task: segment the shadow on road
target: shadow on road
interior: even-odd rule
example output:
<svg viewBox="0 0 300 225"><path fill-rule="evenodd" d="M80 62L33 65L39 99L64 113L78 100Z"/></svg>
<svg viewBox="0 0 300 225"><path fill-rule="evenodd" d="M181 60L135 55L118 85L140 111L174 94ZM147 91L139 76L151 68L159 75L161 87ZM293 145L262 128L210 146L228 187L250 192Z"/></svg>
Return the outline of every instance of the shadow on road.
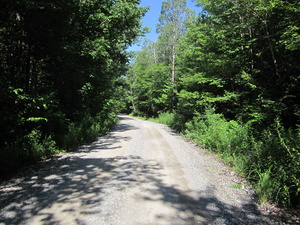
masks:
<svg viewBox="0 0 300 225"><path fill-rule="evenodd" d="M129 117L125 115L119 115L118 118L121 123L116 124L113 130L113 131L122 132L130 130L135 130L139 128L136 127L128 124L128 121L132 121L135 119L130 117Z"/></svg>
<svg viewBox="0 0 300 225"><path fill-rule="evenodd" d="M110 190L123 191L127 188L141 186L145 183L149 183L153 188L148 191L148 195L143 199L146 201L157 201L159 196L159 200L169 205L178 211L178 218L183 212L191 216L182 219L187 224L196 224L198 215L206 219L204 224L268 224L268 223L258 220L256 215L254 219L248 218L257 212L253 204L245 205L240 208L226 204L220 201L215 197L213 188L209 188L204 195L210 194L205 198L203 193L199 193L200 198L192 198L188 194L181 191L174 186L166 186L161 180L159 171L162 165L152 161L145 161L137 156L130 156L128 157L118 157L106 159L85 159L73 157L67 158L59 158L51 163L45 164L44 168L30 176L17 185L0 191L1 203L1 211L0 222L7 224L18 224L25 223L30 217L38 215L43 224L58 224L61 222L54 216L54 212L58 213L63 217L74 216L74 220L81 221L85 215L101 214L101 206L103 199ZM162 218L171 224L174 218ZM156 217L161 219L162 215Z"/></svg>
<svg viewBox="0 0 300 225"><path fill-rule="evenodd" d="M118 118L121 122L121 123L116 124L112 130L113 131L109 133L105 136L100 138L96 141L88 145L84 145L79 148L79 151L84 152L88 152L102 150L112 150L121 148L121 142L128 141L132 140L131 139L130 135L126 136L120 134L125 132L128 131L134 131L139 129L138 127L128 124L127 120L128 121L133 120L133 119L127 116L121 115L119 115Z"/></svg>
<svg viewBox="0 0 300 225"><path fill-rule="evenodd" d="M103 203L112 191L121 192L133 187L139 187L143 189L146 182L151 188L143 191L148 194L140 197L146 202L160 201L178 211L176 220L184 221L184 224L197 224L199 217L205 218L203 224L270 224L260 219L254 204L250 203L241 207L226 204L215 197L214 187L207 187L206 193L197 193L197 197L192 197L175 186L168 186L163 181L161 171L162 165L152 160L145 160L138 156L134 156L106 158L88 158L76 153L71 153L66 156L56 156L52 159L43 163L39 171L33 171L23 179L17 180L11 185L2 186L0 190L0 224L26 224L34 216L43 224L60 224L66 219L71 220L73 224L85 224L85 217L96 215L102 215L109 216ZM87 148L82 148L79 152L84 154L89 151L110 150L115 148L116 142L124 140L123 136L118 133L139 128L121 124L116 126L114 132L103 141L95 142ZM170 218L166 215L157 215L157 220L162 219L172 224L175 218Z"/></svg>

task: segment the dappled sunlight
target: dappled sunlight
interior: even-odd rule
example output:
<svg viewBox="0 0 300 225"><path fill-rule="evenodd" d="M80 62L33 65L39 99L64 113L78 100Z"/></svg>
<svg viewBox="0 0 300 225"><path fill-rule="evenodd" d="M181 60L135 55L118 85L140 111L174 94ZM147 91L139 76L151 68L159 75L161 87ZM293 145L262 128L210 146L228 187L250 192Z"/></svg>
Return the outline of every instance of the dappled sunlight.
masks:
<svg viewBox="0 0 300 225"><path fill-rule="evenodd" d="M120 117L121 123L111 133L89 145L83 146L75 152L55 156L50 160L41 163L39 168L21 179L16 179L5 185L0 189L0 223L11 224L129 224L154 223L161 224L270 224L261 219L255 204L247 201L236 206L221 199L217 193L217 187L205 180L200 180L201 188L191 190L181 169L182 165L177 161L171 150L171 145L167 144L160 131L145 125L145 129L132 125L122 125L129 121L134 124L132 119L128 117ZM158 142L149 141L147 145L140 142L139 138L141 133L157 138ZM165 156L160 154L159 148L164 149ZM131 146L130 151L126 150L126 146Z"/></svg>
<svg viewBox="0 0 300 225"><path fill-rule="evenodd" d="M10 188L0 191L1 201L7 201L7 206L1 209L1 222L8 224L18 224L22 222L34 223L38 221L47 221L47 224L54 223L59 223L66 220L75 224L77 219L83 221L88 217L92 215L104 215L110 212L103 212L102 209L103 200L113 191L126 194L126 190L134 188L138 191L135 197L143 199L146 206L150 202L159 202L172 209L172 215L157 214L157 220L171 222L175 220L183 221L187 224L192 224L198 221L209 223L220 221L226 224L238 224L243 217L247 217L248 213L247 210L240 209L223 203L214 196L214 187L208 187L204 193L190 193L182 190L175 186L169 186L163 182L162 165L156 161L144 160L138 156L129 156L125 157L119 156L114 158L104 159L98 159L74 157L72 158L57 158L59 166L51 168L44 168L27 178L15 188ZM112 206L115 204L122 204L115 202L108 202ZM175 214L178 218L173 218Z"/></svg>

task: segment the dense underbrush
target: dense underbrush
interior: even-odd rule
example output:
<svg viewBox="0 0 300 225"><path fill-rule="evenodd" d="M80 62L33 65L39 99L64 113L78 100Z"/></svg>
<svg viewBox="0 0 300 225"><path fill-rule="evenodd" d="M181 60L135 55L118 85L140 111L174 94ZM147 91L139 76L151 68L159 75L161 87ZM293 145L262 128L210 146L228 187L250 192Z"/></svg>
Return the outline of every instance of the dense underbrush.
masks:
<svg viewBox="0 0 300 225"><path fill-rule="evenodd" d="M242 175L252 182L256 190L258 197L261 202L270 202L290 207L297 207L300 203L300 147L299 143L300 137L300 130L287 130L283 128L278 120L274 122L274 126L263 129L258 133L250 124L244 124L233 120L227 121L222 114L217 114L212 110L207 110L204 115L197 115L190 121L185 124L185 129L181 131L188 137L198 143L201 147L218 153L227 163L231 165ZM154 121L177 127L179 122L174 114L170 113L163 113Z"/></svg>
<svg viewBox="0 0 300 225"><path fill-rule="evenodd" d="M81 121L75 122L69 122L65 121L61 126L62 128L65 123L65 128L52 135L45 135L45 130L35 128L28 132L28 134L23 136L18 141L7 143L0 151L0 174L4 175L12 172L22 165L34 163L51 156L56 153L75 150L73 149L81 144L90 142L96 139L100 135L109 131L112 125L116 123L117 118L115 113L110 113L109 115L95 116L93 117L89 115L84 116Z"/></svg>

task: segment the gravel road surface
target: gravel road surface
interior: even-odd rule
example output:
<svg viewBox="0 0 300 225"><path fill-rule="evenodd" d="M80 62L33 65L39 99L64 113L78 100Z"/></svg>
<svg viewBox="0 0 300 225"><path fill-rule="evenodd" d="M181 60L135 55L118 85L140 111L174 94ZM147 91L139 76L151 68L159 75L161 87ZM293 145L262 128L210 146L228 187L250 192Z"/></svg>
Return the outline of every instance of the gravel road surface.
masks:
<svg viewBox="0 0 300 225"><path fill-rule="evenodd" d="M2 183L0 189L0 225L23 224L80 224L112 224L121 225L148 224L246 224L285 224L281 222L276 222L261 214L253 199L253 193L249 187L244 187L245 183L212 155L186 141L166 126L126 116L120 115L120 122L111 133L89 145L83 146L76 152L59 155L50 160L43 162L38 169L31 169L27 174Z"/></svg>

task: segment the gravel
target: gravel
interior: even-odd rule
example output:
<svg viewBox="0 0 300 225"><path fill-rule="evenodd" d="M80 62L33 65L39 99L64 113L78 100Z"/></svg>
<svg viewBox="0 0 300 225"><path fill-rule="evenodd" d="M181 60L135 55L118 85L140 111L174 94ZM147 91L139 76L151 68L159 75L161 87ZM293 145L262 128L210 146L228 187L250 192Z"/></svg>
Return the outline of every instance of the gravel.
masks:
<svg viewBox="0 0 300 225"><path fill-rule="evenodd" d="M254 192L250 184L221 162L216 155L207 152L174 132L169 128L163 125L121 115L120 122L112 132L89 145L82 146L75 152L58 155L37 165L28 167L11 179L1 182L0 189L0 225L23 224L170 224L270 224L295 224L300 221L295 218L282 219L285 214L273 206L261 205L257 204Z"/></svg>

